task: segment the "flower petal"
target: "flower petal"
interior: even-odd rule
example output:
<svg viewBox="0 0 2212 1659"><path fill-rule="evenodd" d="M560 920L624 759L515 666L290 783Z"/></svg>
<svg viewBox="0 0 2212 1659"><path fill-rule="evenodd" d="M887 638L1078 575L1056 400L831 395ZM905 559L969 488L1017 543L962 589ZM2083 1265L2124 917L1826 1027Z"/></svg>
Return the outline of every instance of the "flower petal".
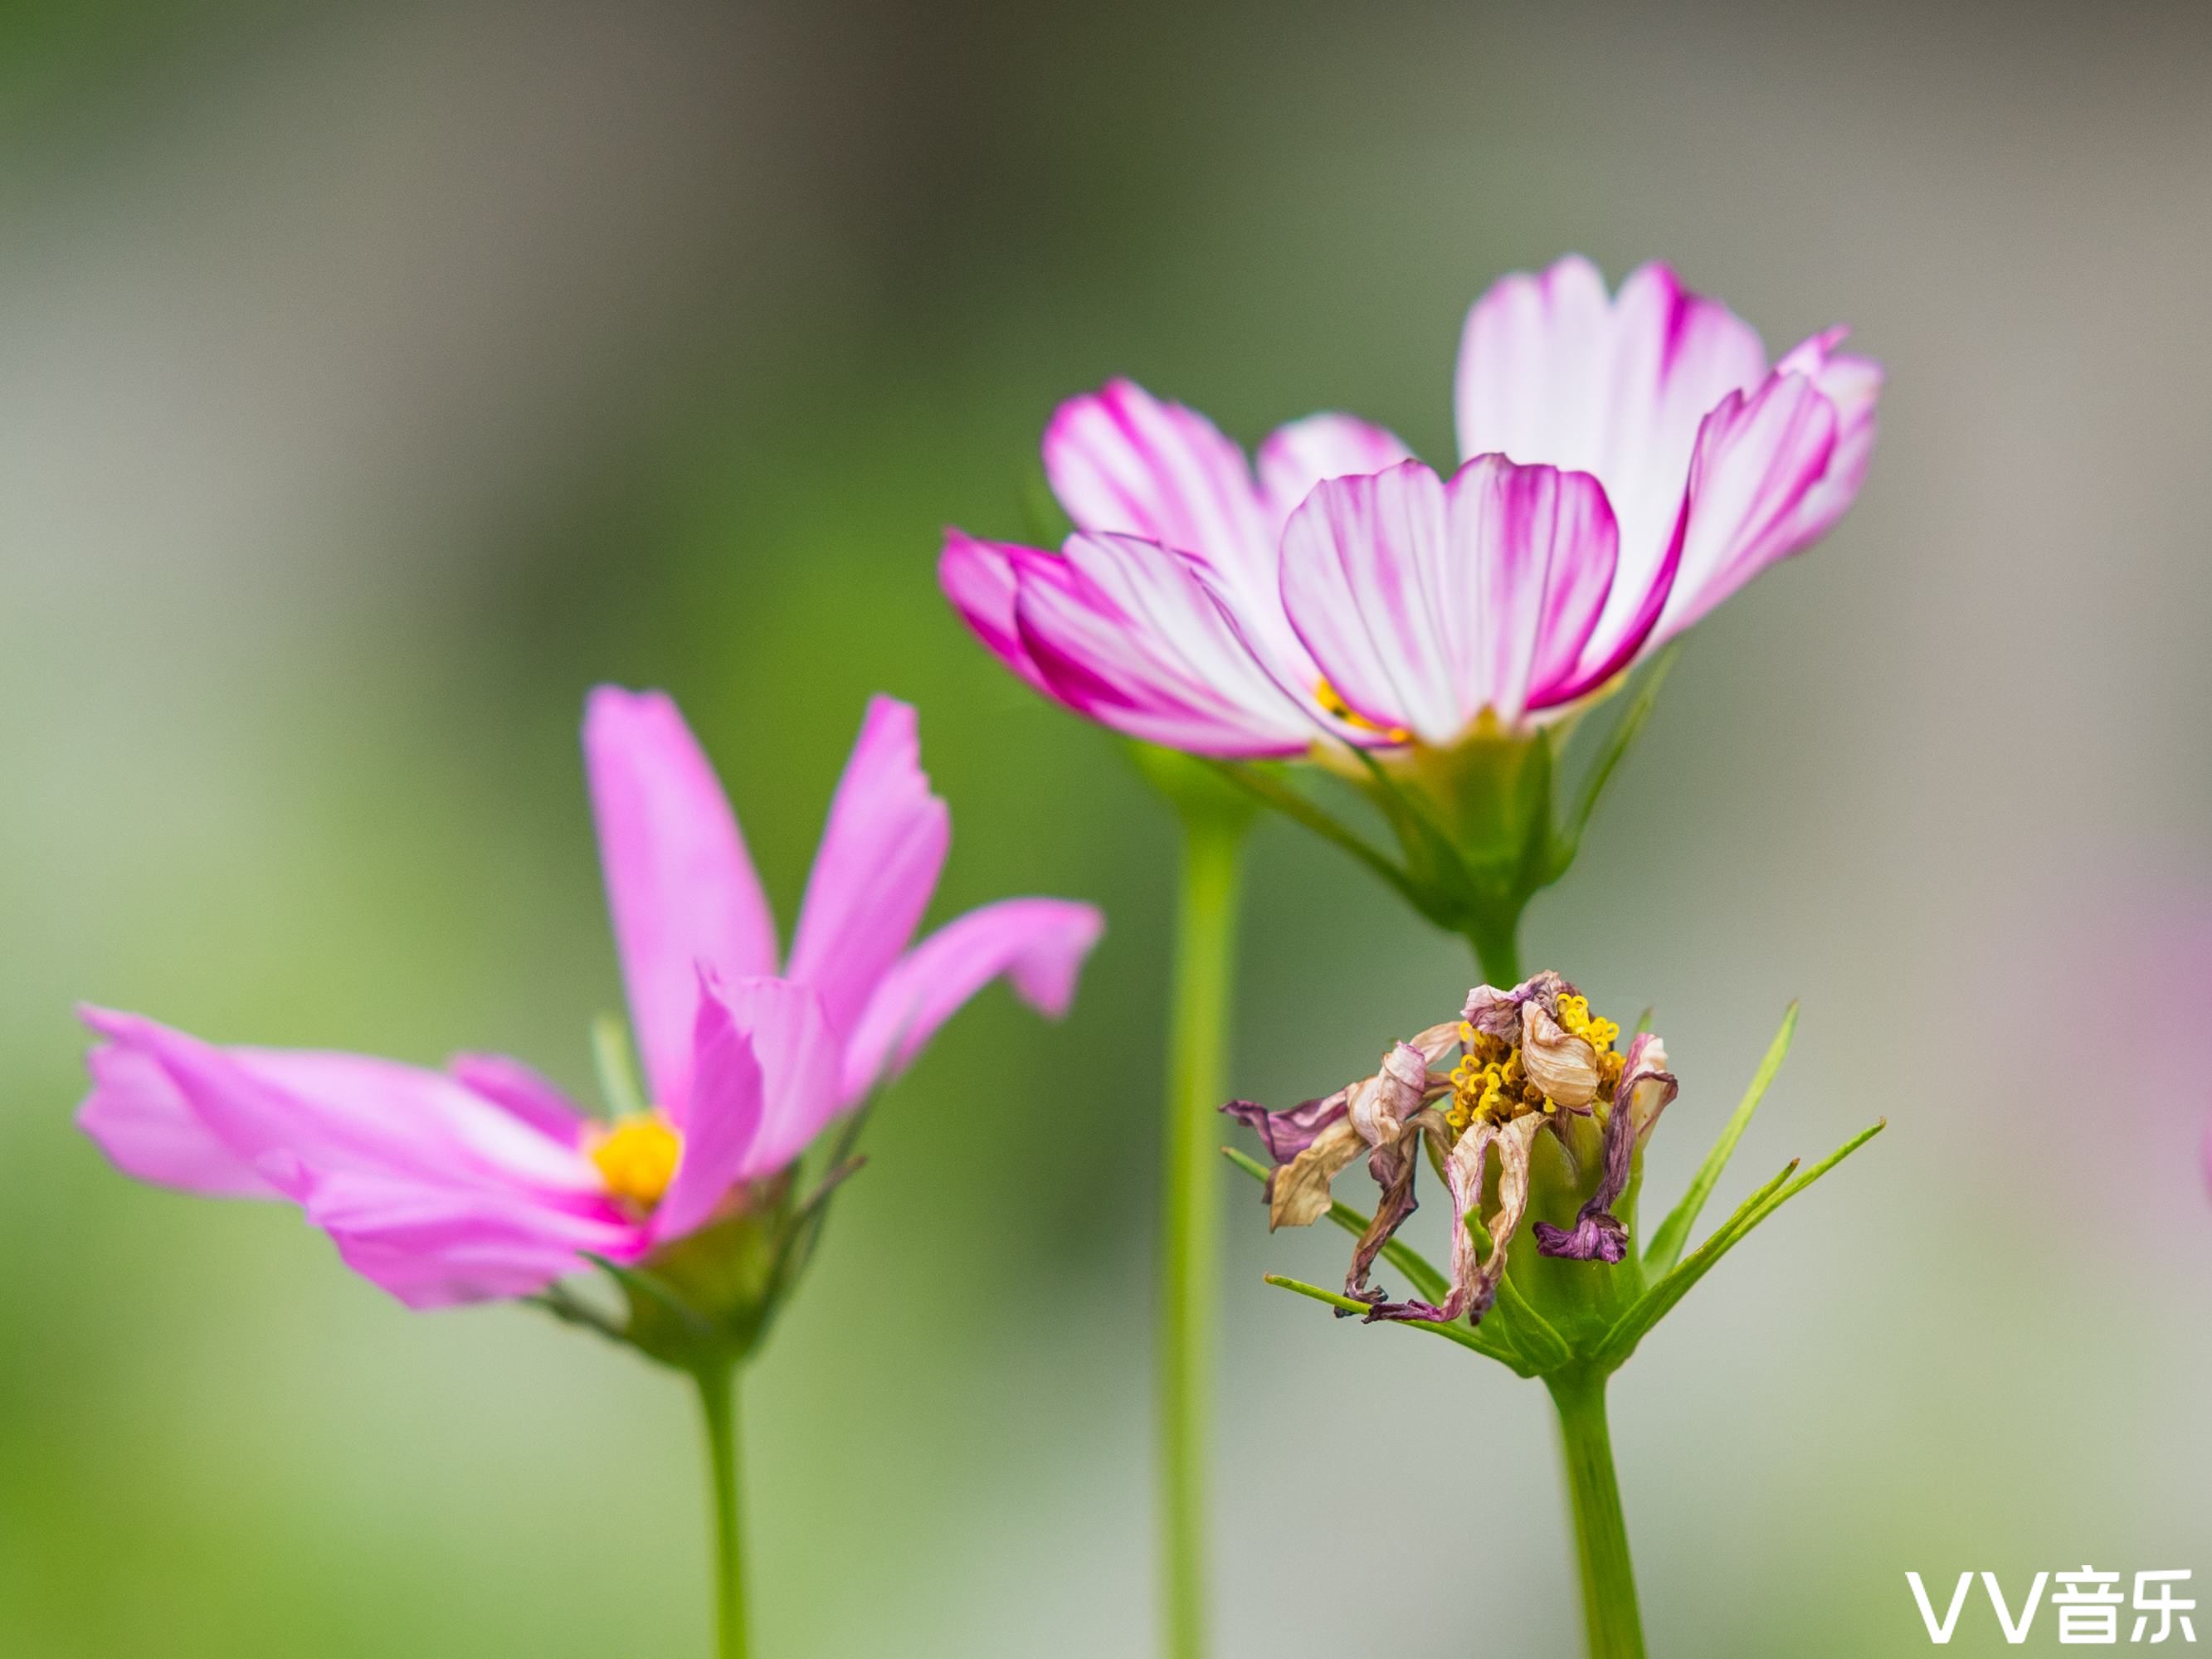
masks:
<svg viewBox="0 0 2212 1659"><path fill-rule="evenodd" d="M1059 561L1054 555L1022 545L981 540L954 528L946 529L938 570L940 588L977 638L1013 672L1036 690L1054 695L1020 638L1015 612L1020 572L1035 568L1039 580L1049 580Z"/></svg>
<svg viewBox="0 0 2212 1659"><path fill-rule="evenodd" d="M282 1196L254 1167L205 1124L153 1053L120 1036L94 1047L87 1056L94 1086L77 1114L77 1125L122 1172L141 1181L209 1196L273 1199ZM113 1018L87 1010L86 1019L98 1031L96 1018Z"/></svg>
<svg viewBox="0 0 2212 1659"><path fill-rule="evenodd" d="M1692 624L1763 569L1801 547L1799 515L1827 469L1836 446L1837 410L1806 376L1777 373L1748 398L1733 392L1705 419L1692 457L1683 514L1680 568L1653 641L1671 638Z"/></svg>
<svg viewBox="0 0 2212 1659"><path fill-rule="evenodd" d="M142 1118L158 1109L163 1125L187 1112L237 1163L289 1196L292 1189L269 1178L269 1158L283 1156L307 1171L361 1170L455 1186L526 1190L564 1199L598 1195L601 1183L574 1142L555 1138L443 1074L384 1060L337 1053L216 1047L140 1016L87 1009L82 1018L110 1046L96 1053L99 1070L118 1069L139 1092L136 1103ZM173 1093L154 1100L155 1069L142 1062L124 1066L126 1054L156 1069ZM148 1165L155 1168L172 1143L149 1142ZM121 1163L138 1149L128 1140L110 1151ZM222 1190L186 1179L178 1182L199 1191Z"/></svg>
<svg viewBox="0 0 2212 1659"><path fill-rule="evenodd" d="M1321 413L1279 428L1261 444L1256 459L1262 495L1277 533L1316 484L1328 478L1376 473L1413 457L1410 447L1389 430L1340 413Z"/></svg>
<svg viewBox="0 0 2212 1659"><path fill-rule="evenodd" d="M998 902L963 915L933 933L905 955L882 979L844 1046L841 1103L853 1105L879 1082L905 1068L943 1023L991 980L1006 974L1018 994L1049 1017L1059 1018L1070 1004L1082 963L1103 931L1103 918L1093 906L1050 898L1018 898Z"/></svg>
<svg viewBox="0 0 2212 1659"><path fill-rule="evenodd" d="M477 1095L501 1107L547 1135L568 1144L574 1144L588 1123L586 1116L557 1086L526 1063L504 1056L488 1054L462 1054L450 1061L447 1069L455 1080Z"/></svg>
<svg viewBox="0 0 2212 1659"><path fill-rule="evenodd" d="M887 970L905 950L933 895L951 835L949 811L921 769L917 720L912 707L887 697L873 697L836 793L807 885L787 976L814 988L833 1030L848 1033Z"/></svg>
<svg viewBox="0 0 2212 1659"><path fill-rule="evenodd" d="M730 806L709 763L671 698L602 685L588 698L583 743L611 914L637 1040L653 1101L680 1123L688 1100L696 964L703 960L731 977L775 972L777 946L773 921Z"/></svg>
<svg viewBox="0 0 2212 1659"><path fill-rule="evenodd" d="M1277 1165L1287 1164L1312 1145L1323 1131L1348 1115L1349 1089L1273 1112L1259 1103L1240 1099L1225 1103L1219 1110L1257 1133L1271 1161Z"/></svg>
<svg viewBox="0 0 2212 1659"><path fill-rule="evenodd" d="M1202 416L1180 404L1162 402L1127 380L1115 380L1095 393L1073 398L1059 407L1043 437L1043 465L1053 491L1079 531L1124 535L1196 555L1264 592L1274 563L1276 524L1269 521L1243 451Z"/></svg>
<svg viewBox="0 0 2212 1659"><path fill-rule="evenodd" d="M784 980L755 979L738 982L723 994L736 1028L743 1033L758 1066L762 1080L760 1123L737 1171L739 1180L761 1180L777 1174L795 1160L837 1113L841 1048L818 997L810 987Z"/></svg>
<svg viewBox="0 0 2212 1659"><path fill-rule="evenodd" d="M749 1034L739 1028L710 971L702 969L698 977L691 1107L678 1168L652 1218L651 1236L655 1244L684 1236L705 1222L736 1186L748 1152L759 1135L763 1121L764 1083Z"/></svg>
<svg viewBox="0 0 2212 1659"><path fill-rule="evenodd" d="M347 1265L416 1310L533 1294L583 1265L584 1251L625 1261L635 1259L645 1247L642 1229L611 1212L580 1215L521 1193L453 1188L372 1172L304 1173L300 1194L307 1220L330 1235Z"/></svg>
<svg viewBox="0 0 2212 1659"><path fill-rule="evenodd" d="M1571 255L1538 275L1516 274L1500 280L1472 308L1463 333L1455 392L1462 456L1500 452L1522 463L1543 463L1594 474L1603 486L1619 524L1620 565L1609 600L1584 656L1585 669L1620 654L1621 642L1667 577L1668 560L1700 422L1729 393L1756 386L1766 374L1766 357L1756 331L1717 303L1686 290L1663 264L1642 266L1608 299L1602 276L1588 260Z"/></svg>
<svg viewBox="0 0 2212 1659"><path fill-rule="evenodd" d="M1017 611L1021 640L1056 694L1078 712L1130 736L1189 751L1229 757L1285 756L1304 752L1322 730L1320 710L1306 711L1269 673L1185 561L1162 545L1116 535L1078 535L1066 544L1065 581L1021 580Z"/></svg>
<svg viewBox="0 0 2212 1659"><path fill-rule="evenodd" d="M1794 551L1809 544L1831 529L1855 500L1871 459L1876 429L1876 405L1885 375L1880 364L1870 359L1834 350L1849 331L1839 325L1809 338L1784 357L1776 372L1806 374L1835 408L1838 425L1835 447L1822 477L1808 493L1790 535Z"/></svg>
<svg viewBox="0 0 2212 1659"><path fill-rule="evenodd" d="M1406 463L1369 477L1340 478L1318 484L1286 528L1283 551L1285 609L1334 689L1358 713L1379 726L1407 728L1431 744L1454 741L1486 707L1510 726L1571 668L1595 625L1614 569L1616 531L1602 490L1589 475L1521 466L1493 454L1472 460L1446 486L1419 463Z"/></svg>

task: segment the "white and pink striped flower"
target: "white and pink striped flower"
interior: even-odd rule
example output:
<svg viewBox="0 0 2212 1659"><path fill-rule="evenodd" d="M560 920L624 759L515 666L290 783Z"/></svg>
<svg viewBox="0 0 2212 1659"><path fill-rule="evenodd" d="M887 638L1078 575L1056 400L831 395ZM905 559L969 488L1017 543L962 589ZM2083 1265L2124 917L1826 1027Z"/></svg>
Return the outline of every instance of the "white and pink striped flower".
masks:
<svg viewBox="0 0 2212 1659"><path fill-rule="evenodd" d="M1604 688L1769 566L1809 545L1837 521L1856 495L1872 450L1880 368L1838 350L1842 328L1813 336L1771 368L1756 331L1719 304L1686 290L1664 264L1642 266L1612 295L1588 260L1568 257L1542 273L1503 278L1470 311L1460 349L1455 400L1462 467L1441 479L1387 431L1342 415L1319 415L1279 429L1261 447L1255 465L1205 417L1121 380L1062 405L1043 439L1046 476L1077 530L1059 554L947 532L939 571L945 592L979 637L1027 682L1079 713L1145 741L1223 757L1295 757L1321 744L1449 745L1480 721L1509 732L1534 727Z"/></svg>

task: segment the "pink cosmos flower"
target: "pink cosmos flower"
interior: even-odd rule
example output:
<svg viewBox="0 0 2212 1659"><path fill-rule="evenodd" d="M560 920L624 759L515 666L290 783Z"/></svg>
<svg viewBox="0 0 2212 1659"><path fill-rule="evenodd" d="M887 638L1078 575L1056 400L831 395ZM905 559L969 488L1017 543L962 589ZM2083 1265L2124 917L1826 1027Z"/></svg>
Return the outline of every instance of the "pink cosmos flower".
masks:
<svg viewBox="0 0 2212 1659"><path fill-rule="evenodd" d="M1420 465L1389 432L1337 414L1281 428L1259 450L1256 468L1205 417L1120 381L1062 406L1043 439L1046 475L1077 530L1060 554L947 532L939 572L944 590L978 637L1028 683L1078 712L1139 739L1224 757L1290 757L1328 739L1369 746L1450 744L1486 715L1509 731L1536 725L1600 690L1773 563L1811 544L1855 498L1873 447L1879 366L1839 351L1841 327L1808 338L1771 368L1757 332L1719 304L1686 290L1664 264L1642 266L1612 296L1589 261L1568 257L1541 274L1506 276L1472 307L1462 341L1455 400L1462 468L1446 480Z"/></svg>
<svg viewBox="0 0 2212 1659"><path fill-rule="evenodd" d="M1048 1016L1063 1012L1103 921L1091 906L1040 897L1000 901L957 919L908 948L949 847L949 813L921 771L915 711L885 697L872 702L833 802L788 959L780 965L775 925L730 808L705 756L666 696L601 687L590 696L583 739L614 930L653 1110L610 1124L588 1117L546 1079L513 1059L464 1055L441 1073L356 1054L215 1046L139 1016L87 1008L93 1084L78 1122L125 1174L197 1194L291 1200L332 1238L347 1264L416 1309L535 1293L581 1265L580 1252L632 1263L698 1227L792 1164L825 1125L909 1062L940 1024L997 975Z"/></svg>

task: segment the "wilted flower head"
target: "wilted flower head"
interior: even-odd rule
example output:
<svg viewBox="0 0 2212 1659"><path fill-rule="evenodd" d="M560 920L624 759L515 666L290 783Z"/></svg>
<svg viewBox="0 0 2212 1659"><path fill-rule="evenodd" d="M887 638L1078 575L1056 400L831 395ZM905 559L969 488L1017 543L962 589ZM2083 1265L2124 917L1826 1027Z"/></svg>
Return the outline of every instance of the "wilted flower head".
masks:
<svg viewBox="0 0 2212 1659"><path fill-rule="evenodd" d="M1345 1295L1370 1304L1368 1318L1479 1322L1495 1297L1529 1202L1533 1148L1540 1135L1554 1136L1570 1169L1583 1164L1577 1141L1595 1141L1597 1165L1571 1230L1535 1223L1536 1248L1543 1255L1618 1263L1626 1251L1627 1230L1613 1211L1629 1185L1633 1157L1677 1091L1659 1038L1640 1033L1620 1052L1619 1025L1591 1012L1586 999L1556 973L1544 972L1509 990L1475 987L1459 1018L1393 1047L1374 1076L1287 1112L1272 1114L1250 1101L1232 1102L1223 1109L1257 1130L1277 1166L1267 1184L1273 1224L1307 1225L1329 1211L1331 1182L1364 1152L1382 1196L1346 1276ZM1449 1292L1442 1304L1388 1301L1365 1282L1376 1256L1413 1210L1415 1168L1425 1148L1451 1194L1454 1215ZM1431 1071L1456 1047L1461 1057L1444 1074ZM1471 1221L1479 1221L1492 1247L1482 1255Z"/></svg>
<svg viewBox="0 0 2212 1659"><path fill-rule="evenodd" d="M648 1261L758 1201L782 1206L792 1168L819 1132L903 1066L959 1006L1000 974L1048 1014L1063 1011L1102 922L1091 907L1046 898L1006 900L969 913L912 945L950 844L950 814L921 769L915 711L887 698L872 702L834 800L787 961L732 811L707 758L665 696L602 688L592 695L583 738L608 896L647 1094L611 1121L592 1118L531 1067L501 1056L463 1056L443 1073L356 1054L216 1046L140 1016L88 1008L94 1085L77 1121L120 1169L143 1180L205 1194L289 1200L332 1238L346 1263L413 1308L535 1294L594 1257L621 1266Z"/></svg>
<svg viewBox="0 0 2212 1659"><path fill-rule="evenodd" d="M1840 327L1810 337L1771 368L1755 330L1656 264L1639 268L1613 295L1589 261L1570 257L1540 275L1503 278L1471 310L1462 341L1455 393L1462 467L1445 479L1415 460L1393 434L1337 414L1283 427L1261 447L1256 468L1203 416L1121 381L1063 406L1044 438L1046 476L1077 530L1059 554L947 532L939 574L945 592L978 636L1024 680L1079 713L1138 738L1224 758L1453 745L1471 732L1521 732L1571 710L1771 564L1825 534L1854 499L1870 456L1880 368L1838 350Z"/></svg>

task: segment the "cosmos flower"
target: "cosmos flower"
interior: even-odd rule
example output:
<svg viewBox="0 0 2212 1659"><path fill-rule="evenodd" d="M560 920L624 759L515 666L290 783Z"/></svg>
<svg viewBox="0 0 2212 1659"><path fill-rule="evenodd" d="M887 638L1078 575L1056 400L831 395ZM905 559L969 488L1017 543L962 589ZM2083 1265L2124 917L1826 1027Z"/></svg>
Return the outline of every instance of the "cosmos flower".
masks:
<svg viewBox="0 0 2212 1659"><path fill-rule="evenodd" d="M787 960L780 961L775 925L730 808L706 757L667 696L602 687L590 696L583 741L613 927L651 1106L609 1121L592 1117L531 1067L503 1057L464 1055L442 1073L353 1054L219 1047L137 1015L87 1008L93 1086L77 1121L120 1170L142 1180L207 1195L290 1200L331 1238L348 1265L416 1309L536 1293L593 1256L633 1264L768 1194L825 1127L911 1060L938 1026L997 975L1049 1016L1064 1012L1102 921L1091 907L1048 898L1009 899L973 911L910 945L949 848L950 815L921 770L915 711L888 698L872 702L833 802Z"/></svg>
<svg viewBox="0 0 2212 1659"><path fill-rule="evenodd" d="M1763 570L1825 534L1855 498L1872 452L1879 367L1839 350L1842 328L1813 336L1771 367L1756 331L1719 304L1684 289L1665 265L1642 266L1611 296L1595 266L1571 257L1540 274L1506 276L1473 307L1462 337L1455 394L1462 467L1440 478L1387 431L1340 415L1321 415L1277 430L1253 465L1205 417L1120 380L1061 407L1043 440L1046 477L1077 530L1058 554L947 532L939 571L945 591L976 635L1024 680L1079 713L1137 738L1218 757L1285 757L1338 745L1449 747L1472 731L1527 731L1595 696Z"/></svg>

